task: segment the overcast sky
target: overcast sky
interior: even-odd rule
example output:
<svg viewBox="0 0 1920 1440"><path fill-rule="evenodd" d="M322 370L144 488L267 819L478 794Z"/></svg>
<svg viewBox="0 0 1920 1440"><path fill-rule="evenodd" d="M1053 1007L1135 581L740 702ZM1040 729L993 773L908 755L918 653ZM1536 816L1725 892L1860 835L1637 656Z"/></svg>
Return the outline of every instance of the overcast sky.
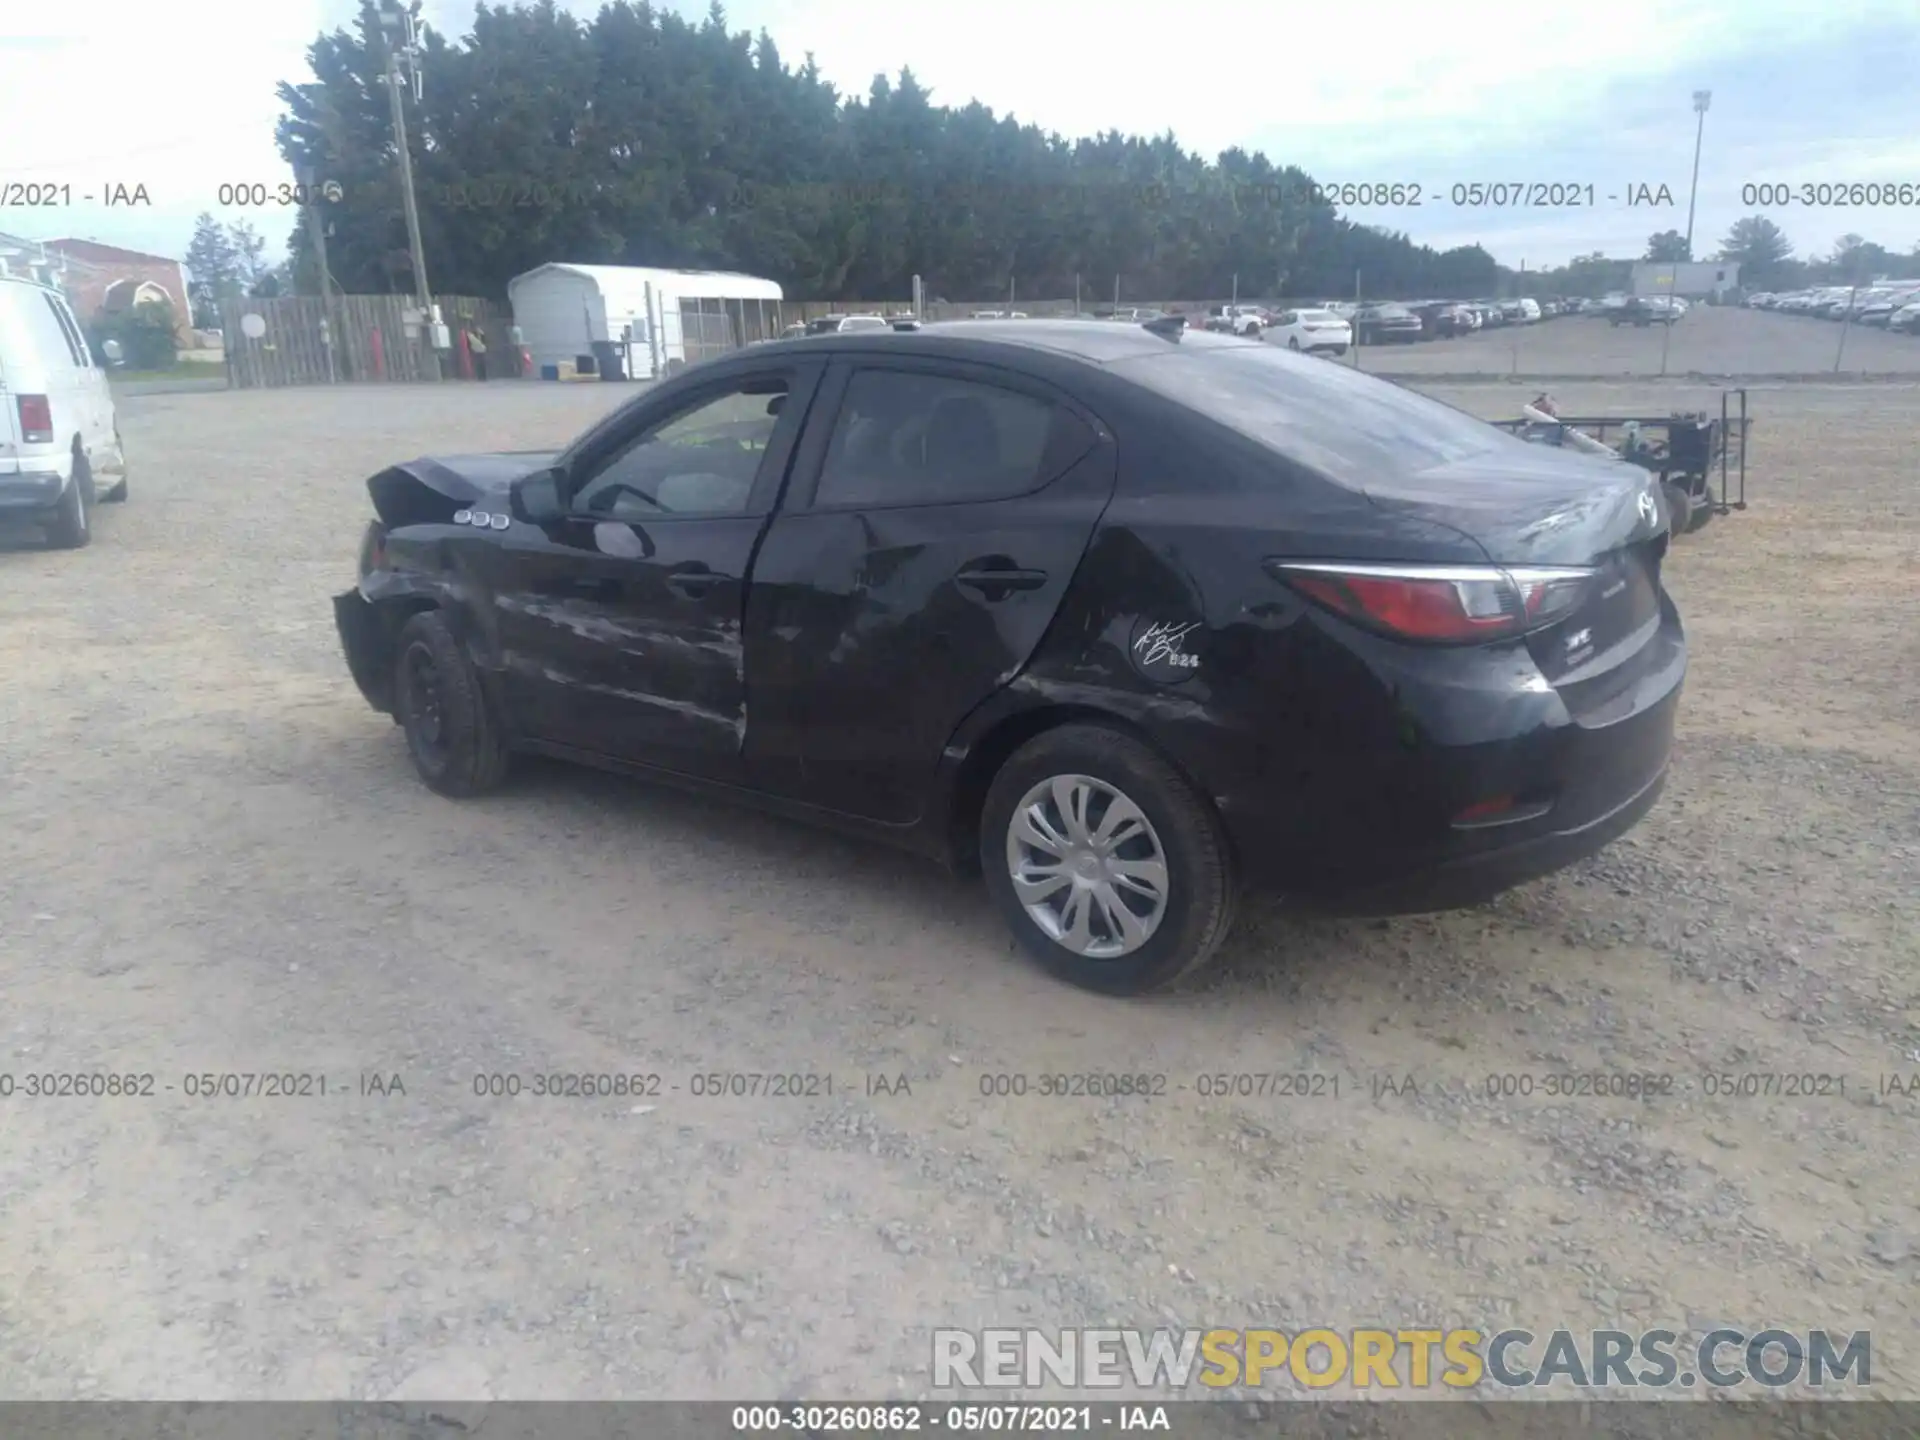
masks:
<svg viewBox="0 0 1920 1440"><path fill-rule="evenodd" d="M1696 249L1710 252L1733 221L1759 207L1741 202L1743 184L1869 181L1920 186L1920 0L1612 0L1608 4L1470 0L1277 7L1268 0L1181 0L1177 7L971 0L943 5L892 0L737 0L727 8L732 28L769 29L791 65L809 51L841 90L864 93L874 74L910 66L939 103L980 102L1072 137L1114 128L1147 135L1171 129L1187 147L1211 156L1234 144L1304 168L1321 181L1418 183L1427 200L1419 210L1348 209L1351 218L1396 227L1434 246L1481 242L1506 264L1549 265L1595 249L1634 256L1654 230L1685 229L1697 89L1712 90L1699 187ZM179 256L199 210L254 223L278 252L294 218L282 210L220 209L219 184L288 179L273 143L276 81L306 79L305 46L354 12L351 0L195 0L194 6L136 6L126 0L11 5L0 25L0 200L9 181L70 184L72 205L0 209L0 231L46 239L68 233ZM1801 255L1825 252L1848 231L1905 252L1920 243L1920 208L1771 208ZM1451 186L1479 181L1593 186L1596 205L1573 209L1472 209L1449 203ZM472 0L427 0L427 20L452 37L468 33ZM105 206L106 186L145 186L150 207ZM1669 187L1671 207L1628 206L1637 186ZM569 9L591 15L599 0L572 0Z"/></svg>

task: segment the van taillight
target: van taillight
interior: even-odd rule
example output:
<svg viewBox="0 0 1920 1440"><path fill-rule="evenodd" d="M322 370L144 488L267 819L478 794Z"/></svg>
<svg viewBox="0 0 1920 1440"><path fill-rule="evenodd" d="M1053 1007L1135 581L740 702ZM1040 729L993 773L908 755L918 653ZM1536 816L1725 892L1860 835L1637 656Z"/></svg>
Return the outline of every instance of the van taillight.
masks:
<svg viewBox="0 0 1920 1440"><path fill-rule="evenodd" d="M50 443L54 437L49 397L44 395L21 394L17 400L18 413L23 442L28 443Z"/></svg>

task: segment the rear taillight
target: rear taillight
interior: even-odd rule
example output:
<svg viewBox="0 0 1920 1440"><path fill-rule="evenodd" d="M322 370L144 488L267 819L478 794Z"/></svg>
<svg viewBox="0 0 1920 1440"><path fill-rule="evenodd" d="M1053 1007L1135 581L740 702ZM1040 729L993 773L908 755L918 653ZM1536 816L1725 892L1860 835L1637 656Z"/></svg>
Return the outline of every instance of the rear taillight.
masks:
<svg viewBox="0 0 1920 1440"><path fill-rule="evenodd" d="M1521 635L1550 624L1576 610L1591 584L1595 571L1579 567L1501 567L1269 561L1268 570L1297 591L1347 619L1395 638L1432 643L1472 643Z"/></svg>
<svg viewBox="0 0 1920 1440"><path fill-rule="evenodd" d="M50 401L48 396L41 394L23 394L17 397L18 416L24 443L51 443L54 437Z"/></svg>

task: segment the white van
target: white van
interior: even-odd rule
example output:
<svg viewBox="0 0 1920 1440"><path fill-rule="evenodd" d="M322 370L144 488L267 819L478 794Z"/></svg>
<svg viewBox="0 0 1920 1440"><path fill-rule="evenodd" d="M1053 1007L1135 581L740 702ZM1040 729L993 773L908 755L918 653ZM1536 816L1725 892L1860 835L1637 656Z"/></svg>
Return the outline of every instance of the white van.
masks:
<svg viewBox="0 0 1920 1440"><path fill-rule="evenodd" d="M1531 298L1523 298L1519 301L1524 323L1533 323L1542 319L1542 312L1539 303Z"/></svg>
<svg viewBox="0 0 1920 1440"><path fill-rule="evenodd" d="M90 352L82 330L65 298L56 290L25 279L0 276L0 517L24 517L44 526L53 545L67 549L86 545L91 537L91 509L97 501L122 501L127 495L126 465L107 377ZM117 359L118 344L109 340L107 359Z"/></svg>

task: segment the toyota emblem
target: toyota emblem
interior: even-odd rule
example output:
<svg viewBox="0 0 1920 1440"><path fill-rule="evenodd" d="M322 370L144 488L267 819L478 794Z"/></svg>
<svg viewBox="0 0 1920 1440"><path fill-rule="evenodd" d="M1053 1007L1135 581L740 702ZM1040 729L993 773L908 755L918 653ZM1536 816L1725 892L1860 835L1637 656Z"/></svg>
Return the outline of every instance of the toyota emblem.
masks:
<svg viewBox="0 0 1920 1440"><path fill-rule="evenodd" d="M1640 515L1649 524L1656 524L1658 520L1658 506L1651 492L1643 491L1638 497L1637 504Z"/></svg>

